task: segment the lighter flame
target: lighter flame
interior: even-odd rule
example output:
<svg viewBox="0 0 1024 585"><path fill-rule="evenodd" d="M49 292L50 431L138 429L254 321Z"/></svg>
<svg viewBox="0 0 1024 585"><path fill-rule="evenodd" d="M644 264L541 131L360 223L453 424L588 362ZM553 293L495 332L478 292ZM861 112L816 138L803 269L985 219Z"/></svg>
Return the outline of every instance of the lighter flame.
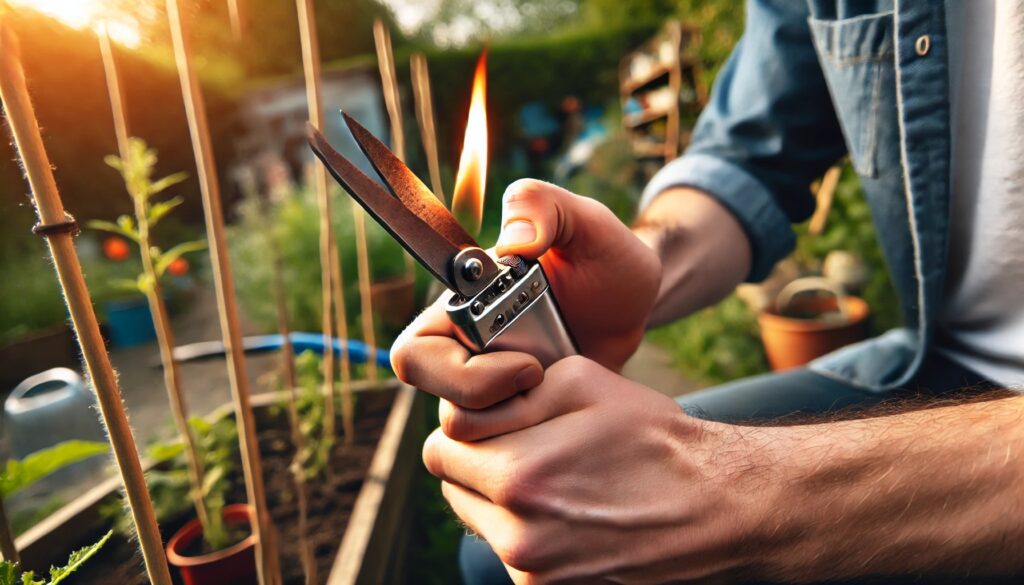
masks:
<svg viewBox="0 0 1024 585"><path fill-rule="evenodd" d="M475 236L479 234L481 228L488 157L488 138L486 112L486 50L478 60L474 77L470 106L452 202L452 212L468 232Z"/></svg>

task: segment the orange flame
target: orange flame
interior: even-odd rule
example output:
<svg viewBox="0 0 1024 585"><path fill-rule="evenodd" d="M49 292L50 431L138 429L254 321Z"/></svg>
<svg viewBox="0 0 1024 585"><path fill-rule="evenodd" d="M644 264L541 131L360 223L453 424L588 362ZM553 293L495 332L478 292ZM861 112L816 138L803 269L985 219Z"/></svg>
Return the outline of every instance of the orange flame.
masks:
<svg viewBox="0 0 1024 585"><path fill-rule="evenodd" d="M488 158L488 138L486 112L486 49L478 59L474 76L470 106L452 202L452 212L467 231L474 236L478 235L481 227Z"/></svg>

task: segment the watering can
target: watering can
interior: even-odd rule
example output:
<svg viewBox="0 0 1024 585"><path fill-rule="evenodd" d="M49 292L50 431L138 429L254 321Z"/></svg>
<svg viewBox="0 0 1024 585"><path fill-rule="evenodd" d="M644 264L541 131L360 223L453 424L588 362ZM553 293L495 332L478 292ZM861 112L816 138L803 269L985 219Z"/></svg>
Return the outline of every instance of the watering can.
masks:
<svg viewBox="0 0 1024 585"><path fill-rule="evenodd" d="M68 368L53 368L27 378L16 387L4 403L4 426L13 456L18 458L67 440L77 439L103 441L104 434L94 409L94 397L78 373Z"/></svg>

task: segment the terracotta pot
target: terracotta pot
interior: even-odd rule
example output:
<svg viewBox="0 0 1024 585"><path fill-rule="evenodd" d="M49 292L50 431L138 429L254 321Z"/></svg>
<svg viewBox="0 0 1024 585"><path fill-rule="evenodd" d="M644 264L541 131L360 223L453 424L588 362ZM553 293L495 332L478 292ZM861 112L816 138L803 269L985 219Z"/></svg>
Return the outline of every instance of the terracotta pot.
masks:
<svg viewBox="0 0 1024 585"><path fill-rule="evenodd" d="M866 302L859 298L842 294L821 279L801 279L784 288L775 307L761 312L758 316L762 339L770 366L776 371L798 367L841 347L866 339L869 308ZM831 296L796 296L802 292L815 289L830 292Z"/></svg>
<svg viewBox="0 0 1024 585"><path fill-rule="evenodd" d="M166 548L168 562L178 568L184 585L248 585L257 583L255 556L256 537L252 533L240 542L223 550L198 556L186 556L185 551L198 539L202 537L202 528L197 518L193 519L180 529L169 541ZM226 525L251 525L251 508L245 504L233 504L225 507L222 514Z"/></svg>
<svg viewBox="0 0 1024 585"><path fill-rule="evenodd" d="M415 304L415 278L411 274L371 284L371 299L374 313L378 314L383 322L390 326L398 328L406 326L411 320L416 309Z"/></svg>

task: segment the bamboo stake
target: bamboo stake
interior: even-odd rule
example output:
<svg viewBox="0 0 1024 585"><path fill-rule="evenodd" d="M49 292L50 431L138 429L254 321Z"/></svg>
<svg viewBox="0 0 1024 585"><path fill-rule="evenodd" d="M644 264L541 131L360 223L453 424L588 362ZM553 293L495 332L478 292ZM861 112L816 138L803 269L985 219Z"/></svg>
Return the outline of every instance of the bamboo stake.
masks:
<svg viewBox="0 0 1024 585"><path fill-rule="evenodd" d="M243 32L242 27L242 14L240 4L241 0L228 0L228 7L230 24L233 36L236 41L241 40Z"/></svg>
<svg viewBox="0 0 1024 585"><path fill-rule="evenodd" d="M117 466L123 479L128 507L135 526L150 582L159 585L172 585L159 530L128 420L124 410L118 385L100 331L72 238L72 231L66 229L46 232L46 238L83 356L88 376L94 388ZM0 4L0 92L9 125L30 186L41 226L57 226L72 221L63 206L27 89L17 41L3 13L6 8Z"/></svg>
<svg viewBox="0 0 1024 585"><path fill-rule="evenodd" d="M447 204L440 175L439 162L439 153L436 134L436 123L431 90L427 57L421 53L414 53L410 61L413 92L417 118L423 145L427 160L432 189L435 195L441 202Z"/></svg>
<svg viewBox="0 0 1024 585"><path fill-rule="evenodd" d="M17 564L20 564L20 555L15 543L14 537L6 512L3 497L0 495L0 554L3 560Z"/></svg>
<svg viewBox="0 0 1024 585"><path fill-rule="evenodd" d="M341 277L341 266L337 244L332 238L331 247L331 277L334 284L334 299L338 336L342 345L340 356L342 412L342 416L345 444L352 445L355 439L354 416L354 409L351 384L351 371L348 341L347 314ZM333 346L324 350L333 354Z"/></svg>
<svg viewBox="0 0 1024 585"><path fill-rule="evenodd" d="M382 19L378 18L374 21L374 39L384 98L390 124L392 148L399 159L404 161L406 157L405 141L399 88L394 63L393 48L389 31ZM362 303L364 338L368 346L367 365L368 378L372 381L377 380L376 347L372 318L371 291L368 255L363 237L361 247L357 247L357 258L359 262L360 288ZM363 210L353 201L353 213L356 218L356 234L365 233L365 218ZM404 259L407 276L413 276L415 269L412 257L406 252Z"/></svg>
<svg viewBox="0 0 1024 585"><path fill-rule="evenodd" d="M300 543L300 554L306 585L315 585L317 581L317 569L312 546L308 538L308 493L304 467L301 458L306 449L305 440L302 434L297 404L297 380L294 356L294 349L290 339L290 330L286 294L283 277L283 264L277 240L269 221L270 215L264 209L265 228L272 260L272 274L277 317L278 331L282 338L282 362L283 380L287 390L287 403L289 424L295 455L292 468L299 517L298 524Z"/></svg>
<svg viewBox="0 0 1024 585"><path fill-rule="evenodd" d="M201 191L223 341L226 349L229 379L232 392L248 501L255 511L256 521L252 528L257 540L256 549L257 571L261 585L278 585L281 581L280 571L272 524L266 502L261 463L244 357L234 283L227 251L216 166L214 160L204 102L192 64L177 0L167 0L167 8L175 57L180 79Z"/></svg>
<svg viewBox="0 0 1024 585"><path fill-rule="evenodd" d="M836 164L828 169L822 178L816 193L816 209L809 223L808 232L810 235L817 236L823 232L833 203L835 191L838 185L842 172L842 165Z"/></svg>
<svg viewBox="0 0 1024 585"><path fill-rule="evenodd" d="M187 420L187 408L180 382L180 373L177 361L173 357L175 338L162 292L162 288L150 252L151 246L145 194L130 193L133 200L138 227L140 255L144 272L147 276L150 285L144 292L151 313L153 317L163 371L165 389L167 393L176 430L184 445L191 488L190 492L198 519L206 535L210 524L210 518L202 492L205 470L191 429ZM130 157L128 127L120 81L109 37L105 28L98 35L120 158L126 166Z"/></svg>
<svg viewBox="0 0 1024 585"><path fill-rule="evenodd" d="M319 161L315 161L313 170L315 191L320 211L320 256L322 287L322 323L325 352L323 358L325 409L324 436L333 441L336 436L334 390L334 354L333 349L334 336L332 316L333 286L341 290L342 285L340 274L335 277L331 251L335 241L331 216L331 205L326 168ZM320 56L312 0L296 0L305 81L309 123L317 129L323 129L323 111L321 101ZM345 313L335 308L339 313L338 320L343 322Z"/></svg>

